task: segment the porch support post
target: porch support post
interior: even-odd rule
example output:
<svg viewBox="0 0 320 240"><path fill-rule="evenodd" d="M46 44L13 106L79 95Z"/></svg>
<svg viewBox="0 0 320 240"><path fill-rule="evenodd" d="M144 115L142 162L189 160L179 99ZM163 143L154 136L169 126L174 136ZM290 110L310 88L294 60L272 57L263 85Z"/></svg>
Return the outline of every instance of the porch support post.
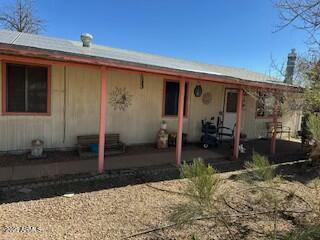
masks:
<svg viewBox="0 0 320 240"><path fill-rule="evenodd" d="M106 121L106 90L107 72L106 67L102 66L100 70L100 110L99 131L99 148L98 167L98 171L99 173L103 173L104 169L104 156L105 148L104 150L105 142Z"/></svg>
<svg viewBox="0 0 320 240"><path fill-rule="evenodd" d="M234 136L234 140L233 157L234 159L238 159L239 155L240 134L241 128L241 122L242 110L243 94L243 90L241 87L238 92L237 100L236 125Z"/></svg>
<svg viewBox="0 0 320 240"><path fill-rule="evenodd" d="M277 111L278 109L277 104L278 106L277 100L275 100L273 114L273 127L272 132L271 147L270 151L273 156L276 152L276 143L277 127Z"/></svg>
<svg viewBox="0 0 320 240"><path fill-rule="evenodd" d="M178 112L178 125L176 141L176 162L177 166L180 166L181 162L182 143L183 125L184 111L184 107L185 89L185 79L181 79L179 82L179 93Z"/></svg>

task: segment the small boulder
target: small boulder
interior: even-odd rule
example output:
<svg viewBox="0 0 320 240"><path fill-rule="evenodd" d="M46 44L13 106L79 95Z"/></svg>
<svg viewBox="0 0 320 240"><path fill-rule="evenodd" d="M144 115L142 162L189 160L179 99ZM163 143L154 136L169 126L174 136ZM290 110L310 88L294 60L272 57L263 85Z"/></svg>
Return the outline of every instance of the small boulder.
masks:
<svg viewBox="0 0 320 240"><path fill-rule="evenodd" d="M33 191L31 190L33 189L27 188L22 188L18 189L18 192L27 194Z"/></svg>

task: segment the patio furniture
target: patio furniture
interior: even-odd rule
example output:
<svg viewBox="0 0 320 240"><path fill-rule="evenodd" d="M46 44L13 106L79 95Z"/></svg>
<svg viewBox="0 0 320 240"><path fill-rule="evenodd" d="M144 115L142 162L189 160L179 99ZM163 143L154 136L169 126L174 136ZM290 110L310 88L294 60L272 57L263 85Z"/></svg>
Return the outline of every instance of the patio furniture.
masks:
<svg viewBox="0 0 320 240"><path fill-rule="evenodd" d="M236 122L233 126L233 128L225 127L223 123L223 122L220 117L218 117L217 122L217 134L219 142L222 143L223 139L223 137L228 137L226 138L232 139L232 144L235 136L236 124ZM240 132L240 140L246 139L247 138L247 134L242 132Z"/></svg>
<svg viewBox="0 0 320 240"><path fill-rule="evenodd" d="M168 142L168 146L176 146L177 137L177 133L175 132L171 132L173 133L169 133ZM182 145L188 144L187 143L187 135L186 133L182 133Z"/></svg>
<svg viewBox="0 0 320 240"><path fill-rule="evenodd" d="M90 150L93 148L92 145L99 144L99 135L84 135L82 136L78 136L77 139L77 147L80 158L87 158L94 157L98 156L98 152L92 151ZM105 137L105 155L114 155L124 153L126 149L126 145L122 142L120 140L120 134L114 133L116 134L106 134Z"/></svg>
<svg viewBox="0 0 320 240"><path fill-rule="evenodd" d="M215 124L213 123L214 117L213 118L212 116L211 121L209 121L205 119L201 120L201 130L202 134L200 140L201 144L204 149L207 149L212 146L217 147L218 145L217 132L217 128Z"/></svg>
<svg viewBox="0 0 320 240"><path fill-rule="evenodd" d="M272 122L268 122L266 123L267 131L267 138L268 138L272 136L274 129L276 132L276 134L280 134L280 138L281 140L282 136L283 133L288 134L288 140L290 140L291 132L291 131L290 127L286 126L283 126L282 122L276 122L276 124L275 124Z"/></svg>

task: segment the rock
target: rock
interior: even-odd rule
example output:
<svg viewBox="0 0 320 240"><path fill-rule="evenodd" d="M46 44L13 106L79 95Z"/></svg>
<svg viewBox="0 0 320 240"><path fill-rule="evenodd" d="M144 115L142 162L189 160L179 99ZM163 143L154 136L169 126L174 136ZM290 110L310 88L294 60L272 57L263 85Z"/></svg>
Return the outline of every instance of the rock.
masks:
<svg viewBox="0 0 320 240"><path fill-rule="evenodd" d="M74 196L74 193L67 193L62 196L70 198Z"/></svg>
<svg viewBox="0 0 320 240"><path fill-rule="evenodd" d="M23 193L27 194L31 192L33 190L29 188L22 188L17 191Z"/></svg>

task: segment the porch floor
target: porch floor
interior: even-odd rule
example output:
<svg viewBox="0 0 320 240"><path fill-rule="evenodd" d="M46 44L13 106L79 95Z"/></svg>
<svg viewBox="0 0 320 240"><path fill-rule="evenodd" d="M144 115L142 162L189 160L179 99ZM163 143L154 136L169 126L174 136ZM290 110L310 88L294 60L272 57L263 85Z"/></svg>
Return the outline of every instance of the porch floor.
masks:
<svg viewBox="0 0 320 240"><path fill-rule="evenodd" d="M26 154L14 155L7 154L0 157L0 182L47 177L52 177L70 174L88 173L97 171L97 158L85 159L80 159L75 151L53 151L47 153L47 158L30 160L26 159ZM155 166L168 165L175 165L175 149L174 147L163 150L158 150L152 145L145 145L141 146L129 146L125 154L113 156L107 156L105 159L105 166L106 170L111 170L128 169ZM268 155L270 148L270 140L253 140L243 143L247 150L245 154L240 154L240 161L231 161L232 151L231 144L226 142L216 148L206 150L195 144L190 144L183 147L182 156L182 161L190 161L196 157L200 157L214 165L237 163L237 167L241 167L243 160L249 160L253 149L258 152L264 155ZM275 162L283 162L293 160L301 159L304 155L301 149L301 143L292 141L277 140L277 154L271 158Z"/></svg>

